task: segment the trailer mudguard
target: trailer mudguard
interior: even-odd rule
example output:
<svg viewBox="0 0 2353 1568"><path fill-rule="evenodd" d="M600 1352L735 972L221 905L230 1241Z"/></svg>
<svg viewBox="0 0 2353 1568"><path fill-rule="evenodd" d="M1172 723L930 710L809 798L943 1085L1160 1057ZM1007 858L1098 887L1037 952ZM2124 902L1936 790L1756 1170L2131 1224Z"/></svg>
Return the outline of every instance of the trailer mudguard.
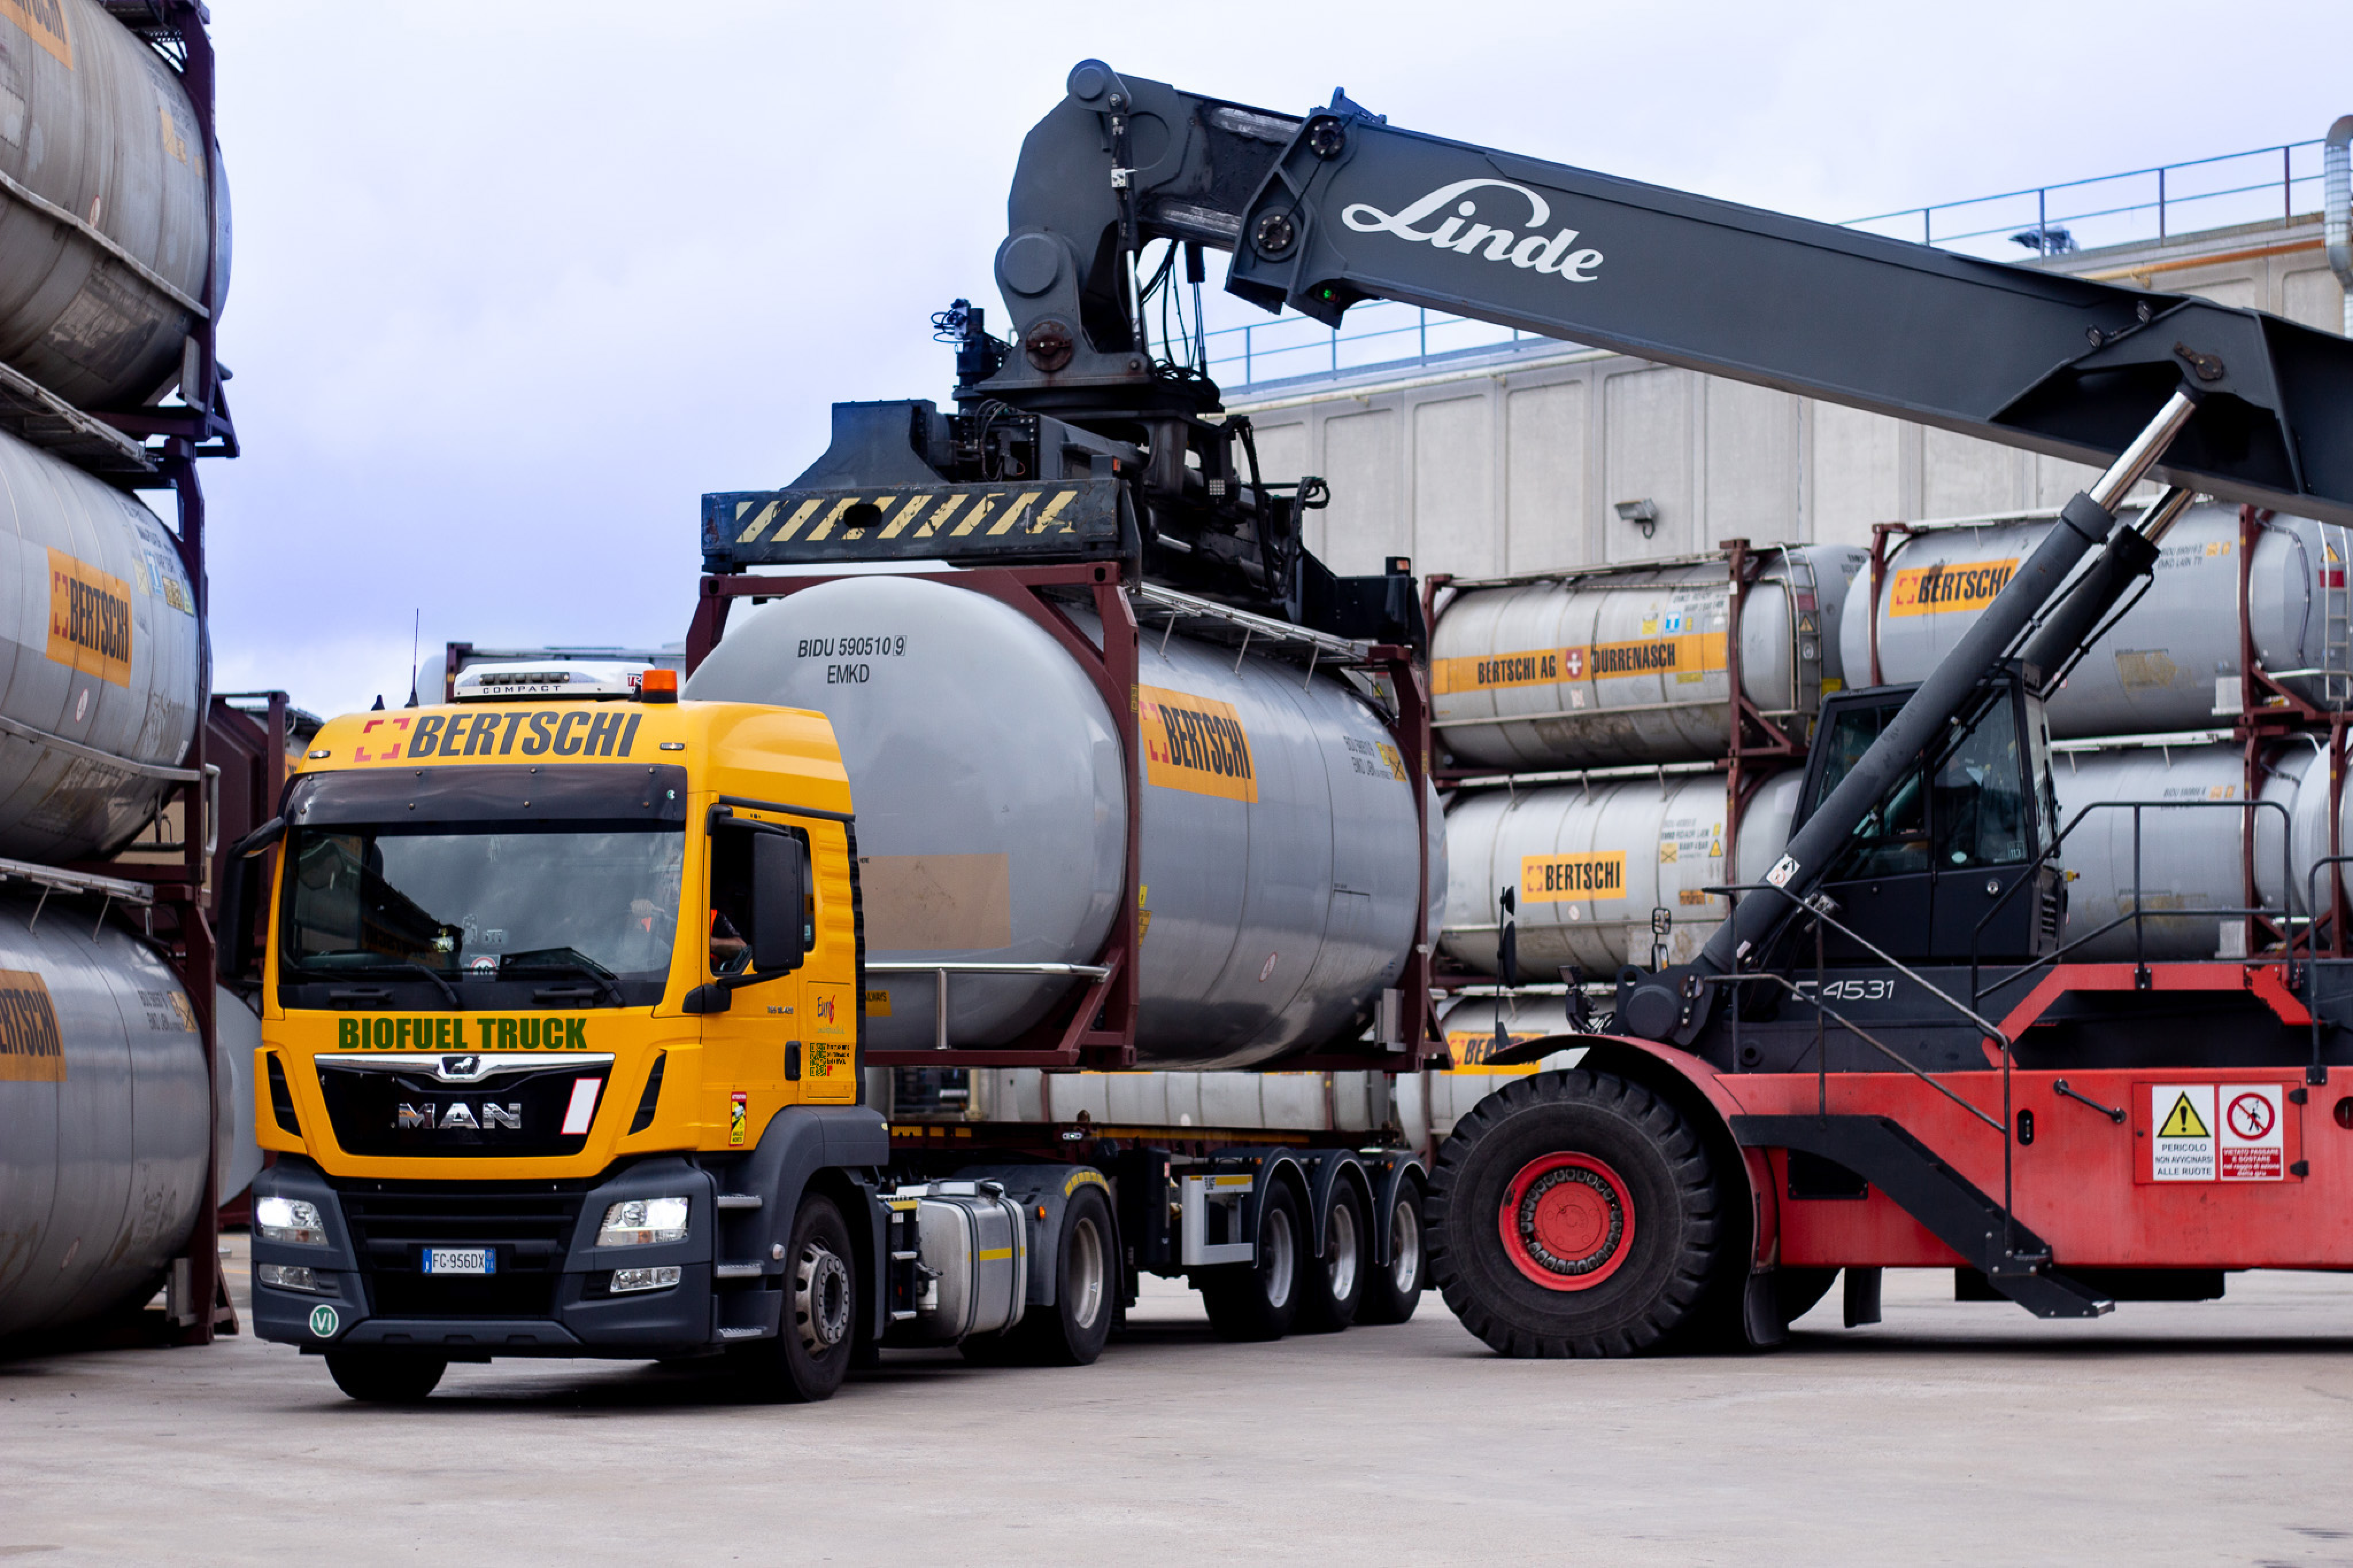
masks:
<svg viewBox="0 0 2353 1568"><path fill-rule="evenodd" d="M1386 1219L1406 1184L1411 1182L1426 1192L1429 1175L1420 1160L1410 1154L1394 1152L1372 1158L1365 1166L1375 1194L1372 1209L1372 1258L1376 1267L1388 1267L1393 1260L1390 1249L1390 1228Z"/></svg>
<svg viewBox="0 0 2353 1568"><path fill-rule="evenodd" d="M1309 1204L1308 1222L1313 1256L1321 1258L1328 1251L1329 1240L1326 1230L1331 1195L1336 1184L1345 1181L1354 1185L1366 1207L1368 1221L1373 1212L1371 1184L1356 1154L1347 1150L1302 1151L1299 1157L1307 1171Z"/></svg>

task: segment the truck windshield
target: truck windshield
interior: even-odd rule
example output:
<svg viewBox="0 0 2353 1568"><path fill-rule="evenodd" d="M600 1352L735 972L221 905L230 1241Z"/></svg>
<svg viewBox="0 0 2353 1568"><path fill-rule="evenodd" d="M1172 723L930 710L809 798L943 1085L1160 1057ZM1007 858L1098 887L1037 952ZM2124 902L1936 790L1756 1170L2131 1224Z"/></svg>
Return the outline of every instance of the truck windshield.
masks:
<svg viewBox="0 0 2353 1568"><path fill-rule="evenodd" d="M283 978L292 984L370 982L397 987L401 1005L455 993L465 1006L648 1005L659 995L670 965L679 912L684 835L676 826L565 824L543 827L510 825L323 826L291 834L281 926Z"/></svg>

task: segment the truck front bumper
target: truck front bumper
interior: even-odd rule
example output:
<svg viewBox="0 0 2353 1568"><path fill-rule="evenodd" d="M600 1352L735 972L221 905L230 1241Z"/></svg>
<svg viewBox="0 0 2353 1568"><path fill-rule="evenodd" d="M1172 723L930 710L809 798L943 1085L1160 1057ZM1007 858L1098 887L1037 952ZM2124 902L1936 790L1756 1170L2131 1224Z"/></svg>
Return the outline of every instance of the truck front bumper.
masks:
<svg viewBox="0 0 2353 1568"><path fill-rule="evenodd" d="M681 1159L659 1157L574 1183L332 1181L307 1162L285 1161L255 1179L253 1196L304 1200L316 1207L326 1229L325 1245L293 1245L253 1236L253 1319L258 1337L314 1352L348 1347L382 1347L471 1359L522 1355L646 1359L704 1350L737 1334L721 1334L710 1248L715 1215L711 1177ZM607 1207L626 1199L681 1195L689 1198L689 1231L684 1241L616 1247L595 1246ZM437 1277L423 1268L424 1254L436 1245L481 1248L493 1259L490 1274ZM615 1270L677 1268L676 1284L615 1293ZM290 1289L278 1270L306 1269L312 1289Z"/></svg>

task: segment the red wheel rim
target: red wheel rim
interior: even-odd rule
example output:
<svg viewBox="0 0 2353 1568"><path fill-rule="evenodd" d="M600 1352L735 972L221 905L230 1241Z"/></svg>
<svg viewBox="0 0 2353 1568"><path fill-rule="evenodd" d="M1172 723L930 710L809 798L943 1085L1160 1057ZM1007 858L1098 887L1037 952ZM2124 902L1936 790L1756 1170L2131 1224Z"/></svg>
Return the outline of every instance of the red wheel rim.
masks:
<svg viewBox="0 0 2353 1568"><path fill-rule="evenodd" d="M1499 1231L1507 1256L1525 1277L1547 1289L1576 1291L1596 1287L1615 1274L1630 1254L1635 1229L1635 1209L1624 1183L1607 1163L1583 1154L1554 1152L1527 1163L1512 1179L1505 1189L1499 1216Z"/></svg>

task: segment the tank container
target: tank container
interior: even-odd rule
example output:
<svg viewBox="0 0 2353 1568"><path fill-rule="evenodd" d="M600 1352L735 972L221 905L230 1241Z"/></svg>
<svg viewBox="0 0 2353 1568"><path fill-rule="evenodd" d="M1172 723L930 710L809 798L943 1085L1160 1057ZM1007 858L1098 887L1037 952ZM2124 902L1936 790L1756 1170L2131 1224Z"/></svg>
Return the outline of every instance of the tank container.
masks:
<svg viewBox="0 0 2353 1568"><path fill-rule="evenodd" d="M1433 721L1440 746L1465 765L1521 769L1706 760L1725 754L1730 731L1727 641L1734 606L1725 562L1706 561L1623 568L1461 590L1442 607L1432 633ZM1739 616L1739 648L1743 690L1756 707L1796 724L1801 736L1823 689L1837 689L1843 674L1836 635L1849 582L1868 555L1849 545L1812 545L1773 549Z"/></svg>
<svg viewBox="0 0 2353 1568"><path fill-rule="evenodd" d="M2080 660L2046 705L2053 736L2073 738L2168 732L2211 727L2219 707L2235 712L2241 661L2237 611L2240 531L2238 508L2204 502L2187 510L2165 537L2147 591ZM2262 524L2249 570L2249 615L2259 663L2284 685L2322 707L2343 706L2353 683L2348 647L2345 530L2309 520L2278 517ZM2043 521L1940 530L1905 540L1891 554L1877 597L1881 673L1884 684L1916 683L1956 646L2010 574L2055 524ZM1843 664L1856 686L1869 681L1870 595L1867 572L1847 601L1841 633Z"/></svg>
<svg viewBox="0 0 2353 1568"><path fill-rule="evenodd" d="M1459 793L1447 813L1449 883L1442 950L1457 961L1487 974L1497 968L1499 891L1515 888L1518 967L1522 979L1552 981L1559 965L1575 964L1590 979L1609 980L1626 963L1651 966L1654 957L1653 914L1663 913L1665 961L1676 964L1692 960L1729 910L1726 899L1702 891L1709 886L1758 882L1782 852L1802 783L1793 770L1770 779L1752 795L1736 837L1737 869L1725 865L1726 789L1723 774L1708 773L1514 790L1486 789Z"/></svg>
<svg viewBox="0 0 2353 1568"><path fill-rule="evenodd" d="M189 580L169 533L143 504L10 436L0 435L0 857L49 863L103 857L124 846L154 816L170 784L139 769L178 765L199 721L203 642Z"/></svg>
<svg viewBox="0 0 2353 1568"><path fill-rule="evenodd" d="M93 931L84 908L52 900L37 920L33 900L0 900L0 1337L56 1328L142 1301L157 1288L171 1257L185 1244L203 1204L208 1135L219 1139L219 1196L230 1196L248 1184L260 1161L252 1142L250 1066L259 1034L255 1016L231 994L217 997L221 1116L215 1129L195 1014L173 973L142 942L110 925Z"/></svg>
<svg viewBox="0 0 2353 1568"><path fill-rule="evenodd" d="M1081 667L1036 622L988 595L901 575L848 576L768 604L741 621L685 686L686 697L768 702L815 710L831 719L857 803L867 958L873 961L1091 962L1109 930L1122 887L1126 822L1122 750L1112 715ZM1139 1065L1196 1068L1250 1067L1359 1031L1382 989L1397 983L1414 936L1421 834L1402 760L1373 705L1339 679L1173 637L1143 638L1137 710L1144 744ZM1045 1016L1074 983L1063 978L961 976L951 982L950 1038L960 1047L1001 1046ZM889 993L888 1015L868 1016L870 1045L922 1049L934 1041L933 979L891 976L874 986ZM1434 803L1428 813L1434 852L1442 853L1442 823ZM1100 637L1092 616L1071 613L1083 636ZM1444 884L1442 859L1432 865L1432 898Z"/></svg>
<svg viewBox="0 0 2353 1568"><path fill-rule="evenodd" d="M211 309L226 295L230 231L227 190L180 79L162 58L90 0L0 6L0 172L15 188L0 187L0 361L78 406L138 405L168 392L180 376L185 341L199 319L186 301L204 305L208 257L218 247Z"/></svg>
<svg viewBox="0 0 2353 1568"><path fill-rule="evenodd" d="M2246 798L2243 757L2232 744L2062 751L2052 764L2063 824L2101 802L2215 803L2141 813L2139 887L2145 913L2140 952L2152 960L2242 956L2243 919L2204 912L2245 907L2242 850L2242 812L2229 806ZM2296 739L2266 757L2257 798L2276 806L2258 806L2253 857L2257 907L2307 916L2307 876L2329 852L2327 770L2314 742ZM2133 812L2112 805L2091 811L2064 838L2060 862L2069 874L2064 940L2073 942L2135 908ZM2090 960L2130 960L2136 955L2134 930L2126 923L2070 954ZM2341 818L2341 842L2353 848L2353 792L2348 792ZM2328 871L2309 879L2323 913L2330 899ZM2342 866L2333 868L2353 889Z"/></svg>

